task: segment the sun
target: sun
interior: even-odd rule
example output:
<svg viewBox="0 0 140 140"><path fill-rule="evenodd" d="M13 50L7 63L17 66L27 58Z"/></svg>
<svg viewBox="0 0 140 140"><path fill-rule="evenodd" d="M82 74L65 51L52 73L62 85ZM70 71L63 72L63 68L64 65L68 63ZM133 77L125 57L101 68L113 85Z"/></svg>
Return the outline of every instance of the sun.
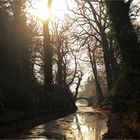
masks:
<svg viewBox="0 0 140 140"><path fill-rule="evenodd" d="M27 4L28 13L32 15L33 17L37 17L39 19L44 21L45 20L49 18L49 17L54 18L52 17L57 17L63 19L64 16L66 16L64 15L68 13L67 5L69 2L69 5L72 5L70 0L52 0L51 10L49 10L48 5L48 0L29 0L32 1L28 4ZM30 5L31 2L31 7Z"/></svg>
<svg viewBox="0 0 140 140"><path fill-rule="evenodd" d="M50 11L48 7L48 0L40 0L36 1L33 5L34 5L32 10L31 13L38 18L42 20L46 20L47 19L50 17Z"/></svg>

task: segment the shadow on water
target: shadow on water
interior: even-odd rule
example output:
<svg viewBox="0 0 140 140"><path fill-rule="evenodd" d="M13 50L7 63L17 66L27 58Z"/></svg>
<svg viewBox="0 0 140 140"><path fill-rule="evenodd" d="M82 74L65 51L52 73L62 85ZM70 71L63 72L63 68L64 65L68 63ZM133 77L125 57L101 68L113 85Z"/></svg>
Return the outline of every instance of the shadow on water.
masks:
<svg viewBox="0 0 140 140"><path fill-rule="evenodd" d="M58 133L45 132L39 135L43 137L41 138L44 139L46 138L42 138L45 137L49 139L53 139L66 140L66 136Z"/></svg>
<svg viewBox="0 0 140 140"><path fill-rule="evenodd" d="M107 122L108 118L105 115L95 112L94 111L91 107L87 107L86 105L81 105L80 107L79 105L77 112L71 115L65 116L67 117L62 118L52 121L45 123L45 124L34 127L34 128L22 136L25 138L35 140L33 139L46 140L69 140L98 140L102 139L102 135L107 132Z"/></svg>

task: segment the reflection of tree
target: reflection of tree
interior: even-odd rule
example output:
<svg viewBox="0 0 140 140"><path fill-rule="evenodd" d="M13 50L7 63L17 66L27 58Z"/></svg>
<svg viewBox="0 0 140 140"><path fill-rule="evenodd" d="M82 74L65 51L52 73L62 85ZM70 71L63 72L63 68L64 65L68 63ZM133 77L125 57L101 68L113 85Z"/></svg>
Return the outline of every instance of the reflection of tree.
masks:
<svg viewBox="0 0 140 140"><path fill-rule="evenodd" d="M72 124L72 129L73 135L76 140L82 140L86 138L86 139L90 139L91 137L96 140L101 139L103 134L106 132L106 124L105 126L106 122L103 120L105 119L100 116L101 115L95 114L95 116L92 115L92 118L90 118L90 114L80 113L82 112L78 113L74 116L74 118Z"/></svg>
<svg viewBox="0 0 140 140"><path fill-rule="evenodd" d="M83 138L83 137L80 124L79 121L77 114L76 114L74 118L75 118L75 122L73 122L75 126L76 124L76 128L73 128L73 129L78 131L78 133L76 137L79 136L82 140Z"/></svg>

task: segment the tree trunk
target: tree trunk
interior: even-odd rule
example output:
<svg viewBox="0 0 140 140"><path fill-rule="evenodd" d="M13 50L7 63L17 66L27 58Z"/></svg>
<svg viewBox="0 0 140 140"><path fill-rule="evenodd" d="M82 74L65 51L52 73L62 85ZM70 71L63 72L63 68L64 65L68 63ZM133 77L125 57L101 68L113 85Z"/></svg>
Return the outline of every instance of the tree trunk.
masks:
<svg viewBox="0 0 140 140"><path fill-rule="evenodd" d="M139 73L140 71L140 62L139 64L140 56L140 46L137 40L137 38L133 28L132 24L130 20L129 13L129 3L125 3L123 0L121 1L110 1L108 0L106 1L108 10L110 15L110 17L112 21L112 25L114 29L115 33L115 36L118 42L119 47L121 52L122 58L125 66L125 70L128 71L132 69L133 70Z"/></svg>
<svg viewBox="0 0 140 140"><path fill-rule="evenodd" d="M78 95L79 88L82 80L83 73L81 71L81 74L78 78L78 80L75 92L74 99L76 99Z"/></svg>
<svg viewBox="0 0 140 140"><path fill-rule="evenodd" d="M98 21L99 16L96 15L98 15L95 9L94 8L94 7L90 1L90 0L87 1L87 2L89 5L91 9L95 22L98 28L100 33L99 35L101 38L100 44L102 45L103 49L103 54L105 65L105 72L106 72L107 86L109 92L112 87L112 73L110 63L109 55L108 44L109 46L108 42L105 32L105 28L103 24L102 26L102 23L99 19Z"/></svg>
<svg viewBox="0 0 140 140"><path fill-rule="evenodd" d="M43 28L44 32L44 86L47 91L51 91L52 89L52 83L53 79L52 72L52 63L53 49L50 43L50 39L49 28L49 19L45 20L47 21L44 21L43 27L45 28Z"/></svg>
<svg viewBox="0 0 140 140"><path fill-rule="evenodd" d="M101 43L102 41L103 50L103 54L105 65L105 70L106 74L107 84L108 91L110 91L112 87L112 75L111 62L109 52L108 46L109 46L107 39L105 37L105 33L102 33L101 37L102 39Z"/></svg>
<svg viewBox="0 0 140 140"><path fill-rule="evenodd" d="M109 53L110 59L109 57L110 61L111 68L112 74L112 87L113 85L113 84L117 79L119 75L120 71L120 67L118 63L117 62L117 58L115 58L114 54L114 50L112 48L112 44L111 42L110 44ZM110 41L112 42L112 40Z"/></svg>
<svg viewBox="0 0 140 140"><path fill-rule="evenodd" d="M115 39L117 40L120 51L122 58L123 66L120 77L119 77L117 82L115 86L113 91L114 91L112 98L112 102L113 110L115 111L119 111L122 109L120 108L116 108L117 105L118 107L120 103L119 102L120 99L127 100L132 100L135 102L136 99L140 99L140 85L139 87L140 79L140 62L139 64L140 56L140 46L137 40L137 37L134 31L132 24L130 20L129 13L130 4L131 0L126 3L123 0L119 1L114 1L106 0L107 7L109 12L111 21L112 21L112 25L114 29L115 33ZM123 109L122 111L124 112L125 110L129 109L129 105L128 107Z"/></svg>
<svg viewBox="0 0 140 140"><path fill-rule="evenodd" d="M64 85L67 85L66 79L67 77L67 66L65 65L67 65L65 60L65 63L63 60L63 81Z"/></svg>
<svg viewBox="0 0 140 140"><path fill-rule="evenodd" d="M102 102L104 97L103 96L102 90L100 85L97 72L96 59L93 51L92 54L94 56L91 56L91 52L89 44L88 46L88 50L90 61L92 68L95 79L96 92L99 105L101 102Z"/></svg>
<svg viewBox="0 0 140 140"><path fill-rule="evenodd" d="M61 53L61 43L58 43L57 49L58 61L57 63L58 67L57 79L57 83L61 85L63 84L63 73L62 75L63 71L63 57Z"/></svg>

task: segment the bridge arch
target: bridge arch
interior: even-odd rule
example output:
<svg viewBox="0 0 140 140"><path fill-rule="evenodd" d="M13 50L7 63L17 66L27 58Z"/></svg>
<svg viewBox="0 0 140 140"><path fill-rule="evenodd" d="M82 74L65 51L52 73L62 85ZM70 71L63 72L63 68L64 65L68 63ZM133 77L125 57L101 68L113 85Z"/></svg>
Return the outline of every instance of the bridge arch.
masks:
<svg viewBox="0 0 140 140"><path fill-rule="evenodd" d="M75 101L83 100L87 101L88 105L88 106L92 106L93 104L93 97L78 97L78 99L77 97Z"/></svg>

